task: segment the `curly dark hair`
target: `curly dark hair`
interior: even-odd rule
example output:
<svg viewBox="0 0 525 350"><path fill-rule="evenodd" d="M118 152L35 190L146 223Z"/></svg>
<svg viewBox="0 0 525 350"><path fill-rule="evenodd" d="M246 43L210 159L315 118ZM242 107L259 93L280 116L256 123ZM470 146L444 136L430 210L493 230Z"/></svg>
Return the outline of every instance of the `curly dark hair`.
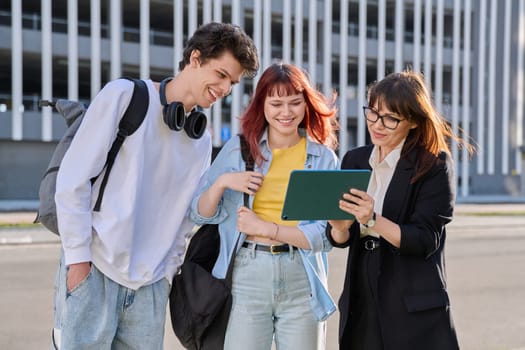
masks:
<svg viewBox="0 0 525 350"><path fill-rule="evenodd" d="M189 64L191 54L194 50L198 50L200 54L201 63L205 63L210 59L214 59L220 57L225 51L229 51L241 65L244 70L243 76L248 77L252 77L256 75L259 65L257 50L253 41L244 31L242 28L237 25L226 23L210 22L199 27L188 41L183 52L183 57L179 64L179 70L182 71L187 64Z"/></svg>

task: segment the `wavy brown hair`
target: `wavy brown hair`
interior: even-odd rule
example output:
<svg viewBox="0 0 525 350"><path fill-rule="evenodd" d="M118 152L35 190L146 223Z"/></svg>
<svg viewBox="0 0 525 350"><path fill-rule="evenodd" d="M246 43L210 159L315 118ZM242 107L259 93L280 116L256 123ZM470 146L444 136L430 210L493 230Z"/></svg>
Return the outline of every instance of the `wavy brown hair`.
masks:
<svg viewBox="0 0 525 350"><path fill-rule="evenodd" d="M471 155L475 150L471 144L454 133L448 122L438 111L434 104L429 90L422 75L414 71L409 70L398 73L391 73L381 80L369 86L368 95L369 106L375 106L379 109L384 107L416 124L416 128L410 130L402 150L402 157L417 147L426 152L418 152L418 159L416 167L416 173L411 182L414 182L430 170L433 165L437 162L439 153L444 151L451 157L450 141L455 141L461 147L466 147Z"/></svg>
<svg viewBox="0 0 525 350"><path fill-rule="evenodd" d="M302 70L294 65L282 63L275 63L265 69L257 84L255 92L249 104L241 117L241 129L250 147L250 153L259 165L263 159L259 145L259 141L268 125L264 113L264 103L266 98L270 96L288 96L302 93L306 103L305 117L298 127L305 129L308 136L319 143L325 145L334 150L338 147L336 133L338 126L336 119L337 109L335 105L336 94L327 97L313 87L310 82L307 74Z"/></svg>
<svg viewBox="0 0 525 350"><path fill-rule="evenodd" d="M205 64L208 60L217 58L223 55L226 51L230 52L233 56L240 64L244 71L243 76L252 78L256 74L259 68L259 64L257 50L253 41L244 31L240 26L232 24L226 23L211 22L200 26L187 42L183 52L183 57L179 64L179 70L182 71L189 62L191 54L194 50L198 50L200 53L201 64Z"/></svg>

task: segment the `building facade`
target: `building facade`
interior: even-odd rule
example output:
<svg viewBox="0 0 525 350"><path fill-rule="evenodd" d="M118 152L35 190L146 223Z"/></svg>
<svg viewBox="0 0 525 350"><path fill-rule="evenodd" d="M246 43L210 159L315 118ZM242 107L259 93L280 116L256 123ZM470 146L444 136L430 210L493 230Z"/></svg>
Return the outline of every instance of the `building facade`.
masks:
<svg viewBox="0 0 525 350"><path fill-rule="evenodd" d="M464 150L455 150L458 201L522 201L525 197L524 155L525 65L525 0L280 0L223 0L89 0L13 0L0 4L0 109L0 201L37 201L39 179L65 126L64 120L50 109L38 107L38 100L64 98L89 101L107 81L123 76L158 79L175 74L184 42L199 25L211 21L238 23L253 37L259 50L262 69L278 59L305 67L314 83L324 92L337 90L340 122L340 152L367 143L366 124L360 108L366 104L366 86L389 73L409 68L423 72L434 95L435 103L457 133L463 136L469 135L479 150L471 159ZM238 117L249 99L258 76L236 86L229 97L207 111L215 147L219 147L239 129Z"/></svg>

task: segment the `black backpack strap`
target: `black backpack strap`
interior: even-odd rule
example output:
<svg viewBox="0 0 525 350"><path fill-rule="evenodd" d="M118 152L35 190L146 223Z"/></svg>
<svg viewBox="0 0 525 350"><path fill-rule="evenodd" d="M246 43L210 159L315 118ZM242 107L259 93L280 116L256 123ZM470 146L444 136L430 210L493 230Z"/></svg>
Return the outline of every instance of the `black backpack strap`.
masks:
<svg viewBox="0 0 525 350"><path fill-rule="evenodd" d="M131 80L134 84L134 90L129 104L124 114L119 123L119 127L117 135L108 154L105 166L106 170L101 184L97 200L93 211L100 211L101 203L108 178L116 157L126 137L131 135L139 128L143 121L149 107L149 97L147 85L143 80L124 77L123 79Z"/></svg>
<svg viewBox="0 0 525 350"><path fill-rule="evenodd" d="M254 161L252 156L251 155L250 151L250 147L247 141L244 136L245 135L239 134L240 141L241 153L242 158L246 165L246 170L249 171L253 171L254 169Z"/></svg>
<svg viewBox="0 0 525 350"><path fill-rule="evenodd" d="M240 141L241 153L242 158L245 163L246 171L253 171L254 169L254 161L252 156L250 152L250 147L244 136L245 135L239 134ZM244 205L249 208L249 195L245 193L244 194Z"/></svg>

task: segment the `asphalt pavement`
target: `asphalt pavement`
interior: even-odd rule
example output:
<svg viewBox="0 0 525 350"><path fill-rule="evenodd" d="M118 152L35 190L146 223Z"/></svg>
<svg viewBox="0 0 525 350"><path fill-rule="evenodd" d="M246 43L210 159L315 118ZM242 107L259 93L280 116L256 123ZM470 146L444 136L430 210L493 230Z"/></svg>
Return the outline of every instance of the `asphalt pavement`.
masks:
<svg viewBox="0 0 525 350"><path fill-rule="evenodd" d="M525 350L525 268L525 203L504 204L461 204L457 206L454 220L449 226L446 253L449 291L451 297L452 311L462 350ZM40 226L31 224L35 217L35 212L5 212L0 212L0 295L0 349L21 350L48 349L49 331L52 319L53 278L60 248L60 238ZM329 288L335 299L339 296L344 275L346 250L337 249L329 254L330 271L329 278ZM337 330L338 314L336 312L327 322L327 350L337 350ZM166 328L165 349L183 350L169 328L169 319Z"/></svg>

